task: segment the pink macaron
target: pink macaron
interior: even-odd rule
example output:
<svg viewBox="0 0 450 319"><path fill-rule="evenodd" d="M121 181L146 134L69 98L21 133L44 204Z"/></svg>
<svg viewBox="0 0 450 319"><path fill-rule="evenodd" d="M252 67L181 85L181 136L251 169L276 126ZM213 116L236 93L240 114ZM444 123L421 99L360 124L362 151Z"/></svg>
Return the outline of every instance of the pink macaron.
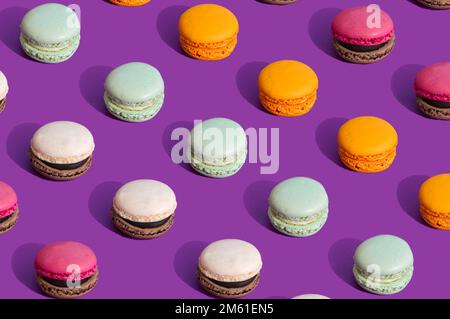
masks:
<svg viewBox="0 0 450 319"><path fill-rule="evenodd" d="M371 5L369 6L362 6L354 7L341 11L334 19L332 25L332 32L334 40L334 46L338 54L344 59L351 62L365 64L376 62L383 59L388 56L394 47L395 41L394 23L390 16L377 5Z"/></svg>
<svg viewBox="0 0 450 319"><path fill-rule="evenodd" d="M17 222L19 213L17 201L17 196L15 192L12 187L5 183L0 180L0 234L5 232L12 228Z"/></svg>
<svg viewBox="0 0 450 319"><path fill-rule="evenodd" d="M439 63L433 64L424 68L416 75L415 84L414 83L417 98L417 102L421 111L426 115L431 118L445 120L450 120L450 62L443 62Z"/></svg>
<svg viewBox="0 0 450 319"><path fill-rule="evenodd" d="M96 256L90 248L83 244L71 241L62 241L45 245L37 254L35 260L35 266L37 281L43 292L52 297L59 298L76 298L86 294L93 289L97 282L98 278L98 269Z"/></svg>
<svg viewBox="0 0 450 319"><path fill-rule="evenodd" d="M9 89L8 82L6 77L3 72L0 71L0 114L5 109L6 105L6 100Z"/></svg>

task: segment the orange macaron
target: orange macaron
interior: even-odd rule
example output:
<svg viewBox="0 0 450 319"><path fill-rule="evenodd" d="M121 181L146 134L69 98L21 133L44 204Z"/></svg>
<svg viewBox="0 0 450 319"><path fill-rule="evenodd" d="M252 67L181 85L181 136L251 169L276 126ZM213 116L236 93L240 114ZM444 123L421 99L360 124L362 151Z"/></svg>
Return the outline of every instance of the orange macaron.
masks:
<svg viewBox="0 0 450 319"><path fill-rule="evenodd" d="M450 174L440 174L432 177L425 181L421 186L419 192L419 210L422 217L426 223L435 228L446 230L450 230Z"/></svg>
<svg viewBox="0 0 450 319"><path fill-rule="evenodd" d="M396 155L396 149L398 142L398 136L393 126L383 119L371 116L364 116L350 119L340 127L338 134L338 150L339 156L343 164L350 169L359 172L372 173L384 171L393 163Z"/></svg>
<svg viewBox="0 0 450 319"><path fill-rule="evenodd" d="M152 0L108 0L112 3L117 5L126 6L141 6L146 4L150 2Z"/></svg>
<svg viewBox="0 0 450 319"><path fill-rule="evenodd" d="M259 98L264 108L271 113L280 116L292 117L306 114L311 110L317 98L318 82L318 78L315 72L306 64L293 60L281 60L270 64L263 69L260 73L258 82L259 90Z"/></svg>
<svg viewBox="0 0 450 319"><path fill-rule="evenodd" d="M196 59L203 60L220 60L229 56L234 50L236 46L239 29L238 21L235 15L226 8L215 4L202 4L191 7L180 16L179 23L180 44L184 52L188 55Z"/></svg>

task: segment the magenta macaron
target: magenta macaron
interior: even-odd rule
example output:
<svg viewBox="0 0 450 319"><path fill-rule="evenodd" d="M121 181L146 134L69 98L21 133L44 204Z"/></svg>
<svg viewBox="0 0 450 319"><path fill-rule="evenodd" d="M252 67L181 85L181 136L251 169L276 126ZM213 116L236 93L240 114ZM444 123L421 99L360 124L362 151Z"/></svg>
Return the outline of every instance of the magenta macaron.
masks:
<svg viewBox="0 0 450 319"><path fill-rule="evenodd" d="M35 266L37 282L44 293L52 297L59 298L76 298L84 295L91 291L97 283L98 277L98 269L96 256L90 248L83 244L71 241L61 241L52 243L45 246L37 253L35 260Z"/></svg>
<svg viewBox="0 0 450 319"><path fill-rule="evenodd" d="M450 120L450 62L442 62L440 63L433 64L424 68L416 75L415 84L415 89L418 105L421 111L427 116L434 119L446 120Z"/></svg>
<svg viewBox="0 0 450 319"><path fill-rule="evenodd" d="M332 25L332 31L334 42L334 46L339 56L350 62L364 64L376 62L381 60L388 56L393 49L395 42L394 23L390 16L384 11L379 8L381 7L370 5L372 6L364 6L352 7L342 11L335 16Z"/></svg>
<svg viewBox="0 0 450 319"><path fill-rule="evenodd" d="M19 211L17 201L17 196L15 192L12 187L5 183L0 181L0 234L5 232L9 230L17 223Z"/></svg>

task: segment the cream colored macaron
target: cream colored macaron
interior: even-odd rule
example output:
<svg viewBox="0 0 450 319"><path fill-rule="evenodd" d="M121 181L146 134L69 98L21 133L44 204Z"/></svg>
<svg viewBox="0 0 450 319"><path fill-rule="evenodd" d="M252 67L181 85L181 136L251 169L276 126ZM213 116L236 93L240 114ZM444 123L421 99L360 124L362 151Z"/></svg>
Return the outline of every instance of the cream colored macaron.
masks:
<svg viewBox="0 0 450 319"><path fill-rule="evenodd" d="M302 294L304 295L299 295L295 297L291 298L294 299L331 299L328 297L323 295L317 294Z"/></svg>

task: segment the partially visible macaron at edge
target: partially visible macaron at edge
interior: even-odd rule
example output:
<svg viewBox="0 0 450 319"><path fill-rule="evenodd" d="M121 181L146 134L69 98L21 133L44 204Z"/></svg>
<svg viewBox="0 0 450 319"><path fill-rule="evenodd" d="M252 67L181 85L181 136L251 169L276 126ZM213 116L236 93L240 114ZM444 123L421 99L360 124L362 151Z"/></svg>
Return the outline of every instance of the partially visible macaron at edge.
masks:
<svg viewBox="0 0 450 319"><path fill-rule="evenodd" d="M428 66L419 71L416 77L414 86L416 91L417 103L422 113L431 118L441 120L450 120L450 62L442 62L440 63L436 63Z"/></svg>
<svg viewBox="0 0 450 319"><path fill-rule="evenodd" d="M30 151L30 155L32 166L38 173L47 178L53 180L70 180L75 179L85 174L92 164L92 157L95 146L93 137L90 131L84 126L78 123L69 121L55 121L47 124L39 128L34 134L31 141Z"/></svg>
<svg viewBox="0 0 450 319"><path fill-rule="evenodd" d="M304 295L299 295L292 298L293 299L316 299L320 300L321 299L331 299L328 297L323 295L317 294L302 294Z"/></svg>
<svg viewBox="0 0 450 319"><path fill-rule="evenodd" d="M18 220L19 214L18 202L16 193L12 187L4 182L0 181L0 234L4 233L11 229L11 228L15 226Z"/></svg>
<svg viewBox="0 0 450 319"><path fill-rule="evenodd" d="M190 164L193 169L204 176L216 178L223 178L231 176L235 174L241 169L245 162L247 157L247 139L245 131L239 124L232 120L224 118L213 118L201 122L194 126L191 132L189 141L190 155Z"/></svg>
<svg viewBox="0 0 450 319"><path fill-rule="evenodd" d="M278 184L272 191L269 198L269 204L268 215L271 223L275 229L286 235L296 237L306 237L316 234L323 226L328 218L329 206L329 200L325 189L321 183L313 179L306 177L293 177Z"/></svg>
<svg viewBox="0 0 450 319"><path fill-rule="evenodd" d="M21 24L20 42L25 53L31 58L40 62L47 63L58 63L63 62L71 58L78 48L80 43L80 32L81 28L79 18L73 9L64 5L55 3L46 3L38 6L28 12L24 17Z"/></svg>
<svg viewBox="0 0 450 319"><path fill-rule="evenodd" d="M150 2L152 0L109 0L111 3L122 6L134 7L135 6L141 6L146 4Z"/></svg>
<svg viewBox="0 0 450 319"><path fill-rule="evenodd" d="M200 255L198 267L198 277L202 288L212 295L224 298L240 298L252 292L258 285L260 278L260 272L262 268L262 261L261 256L257 248L252 244L242 240L234 239L224 239L212 243L205 248Z"/></svg>
<svg viewBox="0 0 450 319"><path fill-rule="evenodd" d="M164 101L164 81L159 71L154 67L148 64L139 62L132 62L120 66L114 69L108 76L105 82L105 89L104 100L108 110L115 117L128 122L143 122L152 119L160 110Z"/></svg>
<svg viewBox="0 0 450 319"><path fill-rule="evenodd" d="M445 174L441 174L433 176L426 180L421 186L419 192L419 210L422 217L427 224L434 228L445 230L450 230L450 173Z"/></svg>
<svg viewBox="0 0 450 319"><path fill-rule="evenodd" d="M396 236L390 235L379 235L368 239L360 244L355 251L353 273L356 281L360 287L372 293L383 295L394 294L399 292L405 288L411 280L413 275L413 254L410 247L406 241Z"/></svg>
<svg viewBox="0 0 450 319"><path fill-rule="evenodd" d="M261 2L270 4L279 5L285 5L294 3L298 0L258 0Z"/></svg>
<svg viewBox="0 0 450 319"><path fill-rule="evenodd" d="M415 0L419 3L427 7L434 9L438 9L442 10L446 9L450 9L450 0Z"/></svg>
<svg viewBox="0 0 450 319"><path fill-rule="evenodd" d="M381 14L378 25L376 19L372 18L378 13L368 6L358 6L346 9L337 14L332 23L332 32L334 40L334 46L339 56L345 60L354 63L365 64L377 62L387 57L393 49L395 44L395 37L394 24L390 16L384 11L378 8Z"/></svg>
<svg viewBox="0 0 450 319"><path fill-rule="evenodd" d="M138 239L148 239L160 237L168 231L173 224L175 211L177 204L175 193L169 186L159 181L146 179L130 181L124 185L117 191L113 200L113 221L115 225L121 232L130 237Z"/></svg>
<svg viewBox="0 0 450 319"><path fill-rule="evenodd" d="M66 299L77 298L87 294L97 285L99 271L98 270L97 259L93 251L88 247L82 243L71 241L61 241L45 245L37 254L35 258L35 262L36 280L42 291L49 296L56 298Z"/></svg>
<svg viewBox="0 0 450 319"><path fill-rule="evenodd" d="M4 73L0 71L0 112L1 114L4 110L6 106L7 95L9 91L9 87L7 79Z"/></svg>

